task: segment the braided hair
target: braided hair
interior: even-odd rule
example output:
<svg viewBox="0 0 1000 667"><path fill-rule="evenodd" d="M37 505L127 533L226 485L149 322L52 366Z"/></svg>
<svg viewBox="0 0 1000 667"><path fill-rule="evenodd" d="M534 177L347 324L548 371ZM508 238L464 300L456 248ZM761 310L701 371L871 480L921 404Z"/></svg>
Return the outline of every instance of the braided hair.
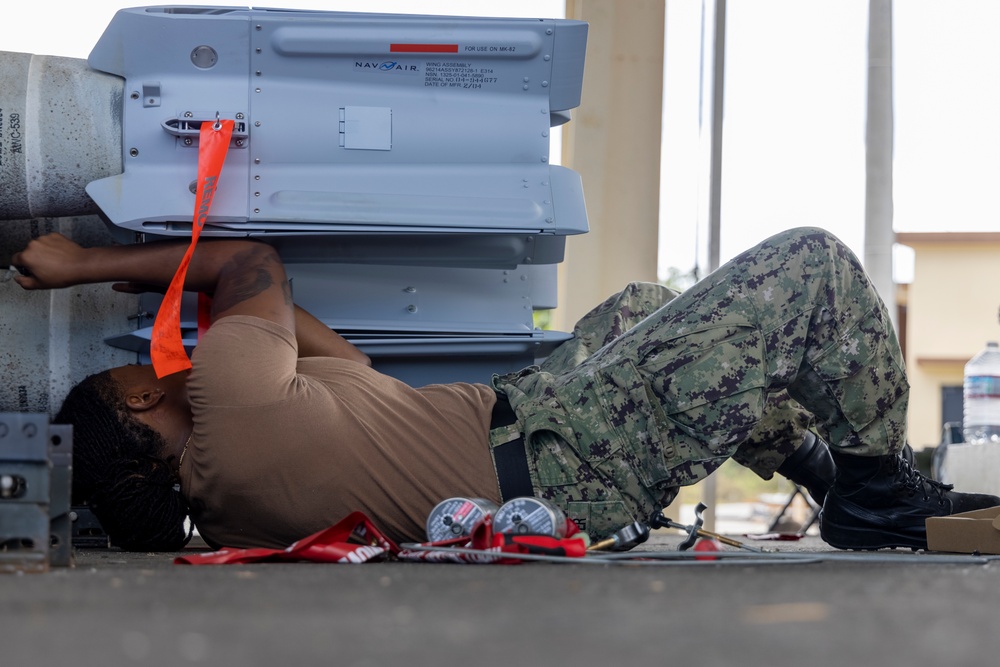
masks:
<svg viewBox="0 0 1000 667"><path fill-rule="evenodd" d="M130 551L171 551L181 549L191 537L184 527L189 507L176 487L177 479L173 471L162 458L165 442L161 435L133 417L124 402L124 388L107 370L87 377L71 390L55 418L55 422L73 424L73 503L88 503L113 544Z"/></svg>

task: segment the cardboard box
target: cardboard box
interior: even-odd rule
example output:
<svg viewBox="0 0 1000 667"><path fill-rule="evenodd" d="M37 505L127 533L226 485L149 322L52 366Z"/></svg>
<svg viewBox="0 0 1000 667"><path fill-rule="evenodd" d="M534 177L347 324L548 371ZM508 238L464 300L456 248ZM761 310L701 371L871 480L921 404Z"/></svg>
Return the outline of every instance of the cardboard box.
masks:
<svg viewBox="0 0 1000 667"><path fill-rule="evenodd" d="M926 529L929 551L936 551L962 553L1000 554L1000 506L940 517L934 517L926 519Z"/></svg>

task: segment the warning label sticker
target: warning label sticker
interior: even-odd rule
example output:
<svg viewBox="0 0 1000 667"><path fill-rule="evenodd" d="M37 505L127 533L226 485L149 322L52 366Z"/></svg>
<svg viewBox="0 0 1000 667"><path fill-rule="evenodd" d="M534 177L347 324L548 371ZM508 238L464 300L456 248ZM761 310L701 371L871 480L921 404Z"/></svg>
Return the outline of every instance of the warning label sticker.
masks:
<svg viewBox="0 0 1000 667"><path fill-rule="evenodd" d="M21 114L15 112L4 114L4 110L0 107L0 129L3 133L3 141L0 141L0 167L4 166L4 161L5 153L14 154L24 152L24 136L21 132ZM6 125L3 123L6 119Z"/></svg>
<svg viewBox="0 0 1000 667"><path fill-rule="evenodd" d="M468 62L430 61L425 64L425 76L424 83L425 87L472 89L488 88L498 83L498 78L491 67L481 67Z"/></svg>
<svg viewBox="0 0 1000 667"><path fill-rule="evenodd" d="M4 109L0 107L0 133L2 133L2 140L0 140L0 169L9 166L4 163L10 160L12 156L19 154L23 154L23 139L21 114L17 112L13 112L5 113Z"/></svg>

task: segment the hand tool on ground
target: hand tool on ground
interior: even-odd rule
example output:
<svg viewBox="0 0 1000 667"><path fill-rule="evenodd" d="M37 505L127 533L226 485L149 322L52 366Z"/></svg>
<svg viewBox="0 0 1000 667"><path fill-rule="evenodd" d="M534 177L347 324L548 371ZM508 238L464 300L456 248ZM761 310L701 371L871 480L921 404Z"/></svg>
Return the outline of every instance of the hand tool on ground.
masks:
<svg viewBox="0 0 1000 667"><path fill-rule="evenodd" d="M704 520L703 513L707 506L703 503L699 503L695 510L696 522L691 525L684 525L664 516L660 513L653 516L650 523L654 527L667 527L682 530L688 533L688 537L677 548L682 551L689 549L693 545L698 537L705 537L715 539L724 544L756 553L763 553L762 549L750 546L736 540L702 528Z"/></svg>
<svg viewBox="0 0 1000 667"><path fill-rule="evenodd" d="M651 530L649 525L637 522L627 525L609 537L593 544L588 549L588 551L609 550L620 551L629 549L648 540Z"/></svg>

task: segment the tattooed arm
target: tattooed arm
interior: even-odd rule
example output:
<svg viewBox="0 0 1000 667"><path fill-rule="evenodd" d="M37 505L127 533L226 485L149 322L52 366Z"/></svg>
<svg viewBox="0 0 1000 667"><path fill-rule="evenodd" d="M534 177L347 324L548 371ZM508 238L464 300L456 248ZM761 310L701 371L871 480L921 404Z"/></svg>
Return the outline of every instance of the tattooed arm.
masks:
<svg viewBox="0 0 1000 667"><path fill-rule="evenodd" d="M31 241L25 249L13 256L13 264L21 268L26 275L15 276L15 280L26 290L64 287L81 284L119 281L167 287L188 247L188 241L167 241L132 245L84 248L59 234L50 234ZM274 249L262 243L246 240L208 239L197 246L186 276L185 289L214 294L212 319L235 314L251 315L275 322L294 332L296 318L283 265Z"/></svg>

